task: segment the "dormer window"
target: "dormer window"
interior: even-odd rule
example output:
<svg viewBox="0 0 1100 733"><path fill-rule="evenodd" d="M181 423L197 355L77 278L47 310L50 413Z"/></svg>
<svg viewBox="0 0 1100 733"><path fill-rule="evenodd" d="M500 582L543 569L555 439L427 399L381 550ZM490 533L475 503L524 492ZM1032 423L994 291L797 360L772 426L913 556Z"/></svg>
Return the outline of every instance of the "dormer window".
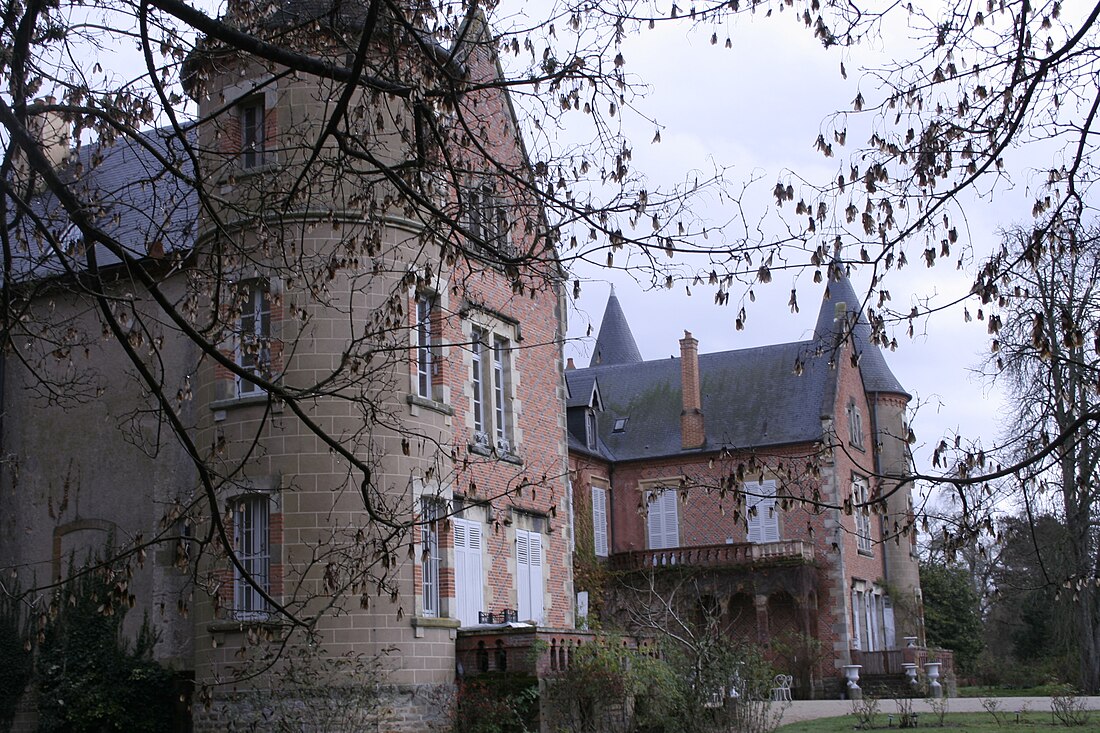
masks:
<svg viewBox="0 0 1100 733"><path fill-rule="evenodd" d="M585 412L586 440L586 445L589 450L596 450L597 445L598 427L597 417L594 410L590 409Z"/></svg>
<svg viewBox="0 0 1100 733"><path fill-rule="evenodd" d="M509 239L510 220L506 203L497 193L491 183L482 183L470 187L466 193L466 207L468 230L473 237L490 249L510 256L514 254Z"/></svg>
<svg viewBox="0 0 1100 733"><path fill-rule="evenodd" d="M849 435L849 442L854 447L863 448L864 444L864 438L861 412L853 400L849 404L847 410L847 415Z"/></svg>

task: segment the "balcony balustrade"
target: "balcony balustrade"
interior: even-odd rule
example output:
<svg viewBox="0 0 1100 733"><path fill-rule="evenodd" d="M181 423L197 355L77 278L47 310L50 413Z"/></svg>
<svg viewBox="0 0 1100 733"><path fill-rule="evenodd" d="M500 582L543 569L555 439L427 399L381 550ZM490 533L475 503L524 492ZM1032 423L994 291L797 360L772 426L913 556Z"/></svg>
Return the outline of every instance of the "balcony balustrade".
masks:
<svg viewBox="0 0 1100 733"><path fill-rule="evenodd" d="M657 567L684 566L700 567L759 566L793 564L808 564L814 561L814 546L801 540L783 540L769 543L744 543L696 546L624 552L612 554L609 565L615 570L640 570Z"/></svg>

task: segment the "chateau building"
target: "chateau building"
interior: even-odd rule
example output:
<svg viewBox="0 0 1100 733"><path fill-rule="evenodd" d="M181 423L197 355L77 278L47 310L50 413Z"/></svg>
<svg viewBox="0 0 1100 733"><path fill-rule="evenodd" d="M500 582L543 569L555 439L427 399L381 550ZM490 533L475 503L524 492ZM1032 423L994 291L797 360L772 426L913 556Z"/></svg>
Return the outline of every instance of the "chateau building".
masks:
<svg viewBox="0 0 1100 733"><path fill-rule="evenodd" d="M183 83L197 110L194 123L73 147L66 118L48 102L32 113L41 147L79 206L24 178L29 216L13 218L9 294L22 310L0 355L0 569L40 612L79 567L115 556L124 568L128 636L147 621L157 635L153 656L193 687L193 730L255 726L272 704L261 696L313 678L342 693L362 688L357 672L369 666L385 683L386 704L371 711L379 731L423 731L444 724L457 675L512 665L504 630L545 634L553 652L579 625L574 569L587 553L618 575L699 569L700 599L738 635L767 643L787 632L824 649L804 683L815 689L839 680L839 667L921 635L919 587L911 543L904 390L886 367L844 274L830 280L813 339L773 347L703 355L687 333L678 360L644 362L616 299L611 297L590 367L567 370L562 360L566 304L553 233L538 207L514 109L499 80L494 40L478 13L471 13L449 48L439 47L415 27L356 3L286 0L249 15L238 2L184 62ZM647 602L610 586L581 613L629 626L631 609ZM314 71L286 67L298 57L264 53L264 39L309 51ZM258 40L251 53L225 44L239 30Z"/></svg>
<svg viewBox="0 0 1100 733"><path fill-rule="evenodd" d="M39 189L32 202L45 224L27 224L17 270L27 306L28 337L3 356L3 465L0 471L0 570L47 603L51 589L86 562L117 554L128 565L129 635L147 619L156 633L155 659L194 683L193 730L253 725L272 705L257 694L294 695L290 680L319 679L359 694L365 668L384 683L387 696L375 722L379 730L420 731L445 723L453 696L459 629L496 617L546 628L574 628L563 372L564 296L551 232L527 186L530 171L511 104L498 79L495 43L479 14L470 14L452 48L439 48L399 17L372 16L366 5L287 0L254 17L231 3L226 26L303 50L336 68L353 58L361 38L372 38L356 85L297 70L207 37L184 63L184 85L197 106L197 123L71 149L64 119L40 107L41 146L94 216L81 227L51 192ZM448 91L419 98L405 89Z"/></svg>
<svg viewBox="0 0 1100 733"><path fill-rule="evenodd" d="M570 452L579 563L594 562L610 572L599 597L590 597L587 605L607 623L635 627L654 595L690 599L678 611L691 620L703 612L722 624L734 638L759 640L779 668L796 675L797 692L806 695L836 692L845 664L862 664L866 673L900 672L902 638L922 636L921 604L909 482L910 464L905 409L909 396L890 370L861 311L861 304L842 268L833 265L812 338L804 341L701 355L698 341L685 331L678 358L644 362L614 291L610 295L589 367L567 369ZM684 582L692 583L690 593L675 593Z"/></svg>

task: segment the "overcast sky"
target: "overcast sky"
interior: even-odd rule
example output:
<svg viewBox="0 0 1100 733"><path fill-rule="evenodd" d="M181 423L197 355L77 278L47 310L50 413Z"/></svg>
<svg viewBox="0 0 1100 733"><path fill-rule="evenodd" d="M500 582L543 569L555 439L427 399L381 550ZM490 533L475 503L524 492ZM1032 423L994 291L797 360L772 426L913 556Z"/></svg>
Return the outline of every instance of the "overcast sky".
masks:
<svg viewBox="0 0 1100 733"><path fill-rule="evenodd" d="M761 179L745 201L747 217L764 220L763 228L780 235L771 190L777 179L790 179L789 172L820 182L834 179L844 157L827 161L812 148L825 117L850 103L858 90L873 90L859 67L884 63L891 58L882 48L903 49L911 45L892 36L853 53L825 49L787 13L787 17L745 19L732 27L733 50L724 49L725 29L719 29L720 44L711 47L709 26L689 35L645 32L623 45L628 69L652 86L642 108L665 125L660 145L651 145L652 125L639 124L634 149L634 165L648 172L652 181L682 181L686 169L732 166L729 177L735 180ZM612 281L645 359L675 356L684 329L692 331L703 353L804 339L811 334L825 285L812 284L811 272L779 275L768 286L757 286L744 331L733 328L743 292L734 288L728 307L714 306L712 289L700 288L689 298L682 285L654 291L625 275L579 264L573 271L584 280L582 294L570 316L567 355L586 366ZM910 340L901 326L894 332L901 348L886 355L892 369L920 406L913 425L919 440L916 452L918 467L928 471L931 452L941 435L981 436L986 446L996 443L1001 395L972 373L989 351L984 322L964 323L961 308L918 322L916 336ZM1030 209L1027 193L1032 176L1026 162L1009 155L1006 162L1016 166L1011 185L1002 185L984 200L967 204L962 240L971 239L977 256L999 241L998 228L1026 222ZM969 292L973 277L944 262L929 270L913 254L922 248L911 249L910 266L888 280L894 310L905 311L920 298L933 297L940 303ZM798 288L800 312L792 315L787 304L792 287ZM868 284L857 272L853 283L865 292ZM847 81L838 72L842 59L848 68ZM726 215L715 206L716 221ZM584 337L591 324L592 338Z"/></svg>

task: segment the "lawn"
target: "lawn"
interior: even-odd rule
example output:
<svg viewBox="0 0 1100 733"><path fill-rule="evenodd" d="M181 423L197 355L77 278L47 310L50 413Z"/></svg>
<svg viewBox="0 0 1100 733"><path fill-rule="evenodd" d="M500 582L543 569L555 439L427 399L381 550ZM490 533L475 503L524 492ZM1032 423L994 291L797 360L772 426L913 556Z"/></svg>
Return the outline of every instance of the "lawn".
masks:
<svg viewBox="0 0 1100 733"><path fill-rule="evenodd" d="M1063 688L1060 684L1052 683L1027 688L1013 687L969 686L960 686L957 690L957 696L965 698L1016 697L1027 697L1031 696L1040 697L1050 696Z"/></svg>
<svg viewBox="0 0 1100 733"><path fill-rule="evenodd" d="M989 713L948 713L945 717L944 725L941 729L935 716L930 713L920 713L918 721L918 729L949 731L953 733L985 733L996 731L1003 733L1031 733L1037 731L1049 733L1060 730L1069 733L1074 731L1081 733L1100 731L1100 712L1091 713L1088 723L1081 726L1067 727L1055 721L1053 725L1050 712L1030 712L1022 714L1018 723L1016 712L1001 712L1002 719L999 724ZM853 714L839 717L800 722L780 727L775 733L851 733L856 729L856 719ZM888 715L893 712L893 728L897 729L899 716L896 711L883 711L875 717L872 730L891 730Z"/></svg>

